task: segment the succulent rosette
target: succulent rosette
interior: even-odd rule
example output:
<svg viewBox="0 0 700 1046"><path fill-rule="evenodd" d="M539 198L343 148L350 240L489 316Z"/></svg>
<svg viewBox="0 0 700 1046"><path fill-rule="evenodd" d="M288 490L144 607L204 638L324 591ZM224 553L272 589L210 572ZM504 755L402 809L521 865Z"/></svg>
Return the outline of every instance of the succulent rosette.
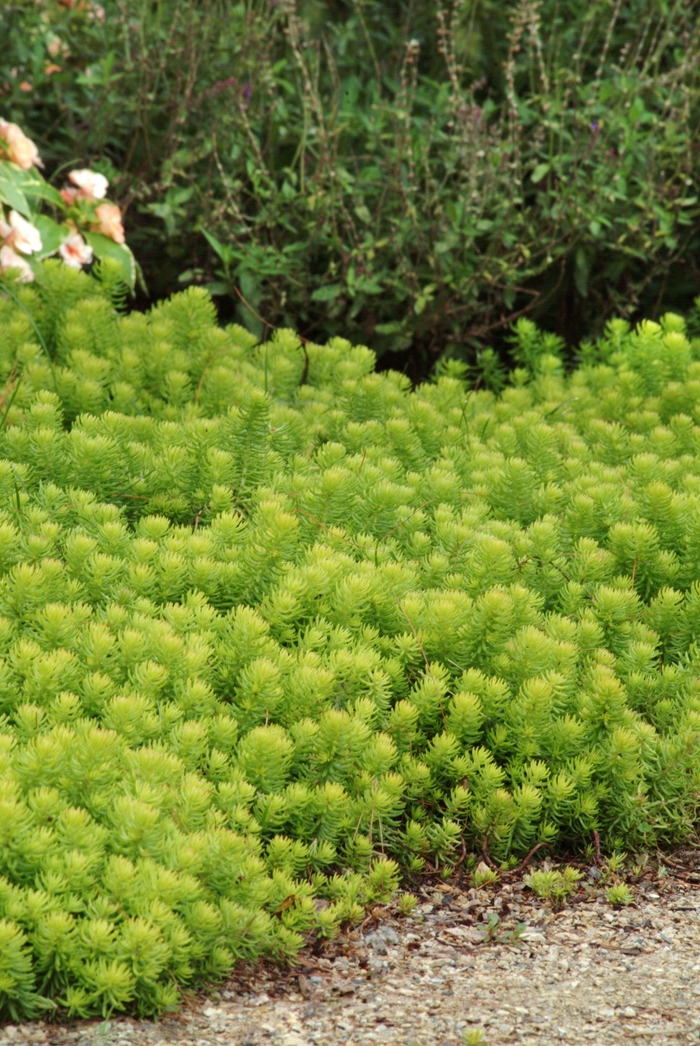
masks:
<svg viewBox="0 0 700 1046"><path fill-rule="evenodd" d="M34 262L56 254L71 268L79 269L89 265L96 259L110 258L118 262L130 287L134 286L137 268L132 252L127 245L120 207L107 198L109 183L105 175L87 168L77 168L69 172L67 182L59 191L44 180L38 169L42 164L37 146L18 125L0 118L0 276L9 271L17 280L28 282L34 279Z"/></svg>

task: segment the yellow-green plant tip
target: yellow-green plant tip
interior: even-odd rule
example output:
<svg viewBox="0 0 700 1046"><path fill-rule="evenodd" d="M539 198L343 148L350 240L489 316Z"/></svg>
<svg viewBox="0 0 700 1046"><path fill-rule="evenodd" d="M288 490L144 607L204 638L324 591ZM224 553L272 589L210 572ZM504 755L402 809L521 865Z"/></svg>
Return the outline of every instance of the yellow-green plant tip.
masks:
<svg viewBox="0 0 700 1046"><path fill-rule="evenodd" d="M408 916L414 911L418 903L418 899L415 895L407 893L402 893L398 899L398 914L402 916Z"/></svg>
<svg viewBox="0 0 700 1046"><path fill-rule="evenodd" d="M630 887L625 884L616 884L606 888L606 898L611 905L616 906L626 906L634 903L634 894Z"/></svg>

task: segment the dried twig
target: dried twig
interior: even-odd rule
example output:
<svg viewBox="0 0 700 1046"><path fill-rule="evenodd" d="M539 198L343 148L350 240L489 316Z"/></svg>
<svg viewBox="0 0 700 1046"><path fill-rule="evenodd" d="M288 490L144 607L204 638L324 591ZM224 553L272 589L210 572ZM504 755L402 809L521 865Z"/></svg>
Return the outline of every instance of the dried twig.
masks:
<svg viewBox="0 0 700 1046"><path fill-rule="evenodd" d="M547 841L542 841L535 845L528 853L520 864L514 869L503 874L510 876L514 876L520 874L528 865L530 861L541 849L545 848L549 850L553 857L555 857L555 853L553 847Z"/></svg>

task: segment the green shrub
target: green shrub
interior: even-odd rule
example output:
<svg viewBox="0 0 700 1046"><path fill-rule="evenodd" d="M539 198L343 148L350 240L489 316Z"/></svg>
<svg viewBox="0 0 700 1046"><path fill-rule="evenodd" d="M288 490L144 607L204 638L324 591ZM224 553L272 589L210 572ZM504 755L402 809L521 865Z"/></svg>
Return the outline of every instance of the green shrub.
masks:
<svg viewBox="0 0 700 1046"><path fill-rule="evenodd" d="M0 371L5 378L0 436L0 933L7 942L0 965L0 1005L9 1016L30 1014L48 998L73 1015L133 1008L150 1014L176 1004L183 987L222 977L242 958L292 956L309 935L327 936L397 890L400 874L438 865L446 874L466 847L506 862L545 840L559 849L586 846L596 828L605 847L648 848L689 837L696 823L700 790L698 669L700 632L700 340L687 338L679 315L630 329L624 320L611 321L602 339L582 349L586 363L567 377L545 336L523 321L514 333L524 362L502 394L470 389L449 370L415 390L396 372L374 373L374 353L343 341L305 345L289 330L260 345L241 327L218 328L206 293L193 288L143 314L121 315L112 308L109 265L98 280L49 260L13 300L0 297Z"/></svg>
<svg viewBox="0 0 700 1046"><path fill-rule="evenodd" d="M131 244L155 296L171 293L180 278L208 284L257 336L269 324L294 327L322 342L339 333L356 342L370 341L379 353L408 351L413 374L446 350L474 361L522 310L531 311L571 342L601 331L607 318L688 304L697 290L698 215L697 152L700 43L693 5L640 0L617 4L576 0L459 0L455 4L327 0L240 2L233 0L104 0L104 21L93 3L13 0L0 8L0 36L9 43L0 56L0 105L38 140L52 171L84 157L109 177L128 214Z"/></svg>

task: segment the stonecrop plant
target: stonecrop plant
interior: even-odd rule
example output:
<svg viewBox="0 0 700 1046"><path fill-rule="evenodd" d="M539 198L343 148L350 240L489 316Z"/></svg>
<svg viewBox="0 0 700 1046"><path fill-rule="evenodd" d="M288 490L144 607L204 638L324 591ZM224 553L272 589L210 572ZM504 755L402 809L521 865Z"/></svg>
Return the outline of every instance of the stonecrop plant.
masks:
<svg viewBox="0 0 700 1046"><path fill-rule="evenodd" d="M89 169L71 169L66 187L59 191L43 179L38 168L43 166L37 147L18 125L0 118L0 273L11 271L24 283L35 280L35 263L58 253L65 265L79 270L98 259L110 258L120 267L123 280L133 289L137 271L135 260L126 243L120 208L105 198L109 183L105 176ZM54 215L42 214L39 209L42 203L52 205Z"/></svg>
<svg viewBox="0 0 700 1046"><path fill-rule="evenodd" d="M544 840L562 854L588 846L595 828L605 849L649 847L687 838L696 824L700 791L700 342L678 314L632 328L614 319L596 344L583 344L579 369L564 373L559 340L521 319L512 351L521 364L501 394L468 387L454 361L415 391L398 372L375 373L373 352L340 339L316 346L283 329L262 345L240 326L219 327L208 294L194 287L143 314L119 312L125 290L117 262L103 260L89 275L50 258L0 300L0 958L0 1008L12 1020L55 1006L67 1014L154 1013L176 1005L183 989L225 976L241 959L292 957L308 938L330 936L394 893L402 876L450 872L466 848L504 863Z"/></svg>

